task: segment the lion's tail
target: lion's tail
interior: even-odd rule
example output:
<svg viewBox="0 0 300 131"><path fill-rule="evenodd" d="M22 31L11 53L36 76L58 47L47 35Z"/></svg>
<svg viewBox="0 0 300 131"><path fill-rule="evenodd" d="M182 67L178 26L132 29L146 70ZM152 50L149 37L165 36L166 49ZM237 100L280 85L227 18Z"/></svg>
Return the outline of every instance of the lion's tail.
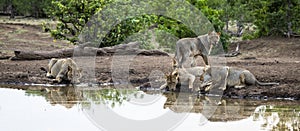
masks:
<svg viewBox="0 0 300 131"><path fill-rule="evenodd" d="M261 82L257 80L256 79L256 84L260 85L261 86L268 86L275 85L279 85L279 83L273 82L269 82L267 83Z"/></svg>

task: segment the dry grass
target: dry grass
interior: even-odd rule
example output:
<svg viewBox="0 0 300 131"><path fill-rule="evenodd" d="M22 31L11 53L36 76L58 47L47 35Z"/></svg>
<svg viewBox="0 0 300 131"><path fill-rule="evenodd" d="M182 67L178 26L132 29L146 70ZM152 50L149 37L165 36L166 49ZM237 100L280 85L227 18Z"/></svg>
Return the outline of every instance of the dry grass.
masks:
<svg viewBox="0 0 300 131"><path fill-rule="evenodd" d="M57 22L58 21L54 21L50 19L39 19L28 17L29 18L19 17L17 15L15 19L10 19L9 16L0 16L0 23L7 24L19 24L34 25L42 25L42 23L56 24Z"/></svg>

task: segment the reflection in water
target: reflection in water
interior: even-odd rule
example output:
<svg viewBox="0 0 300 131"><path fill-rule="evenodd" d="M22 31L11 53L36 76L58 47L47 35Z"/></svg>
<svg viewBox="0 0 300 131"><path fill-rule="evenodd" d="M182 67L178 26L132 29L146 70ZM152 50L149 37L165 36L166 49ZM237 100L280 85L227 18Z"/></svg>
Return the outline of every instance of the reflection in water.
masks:
<svg viewBox="0 0 300 131"><path fill-rule="evenodd" d="M92 102L92 104L106 104L106 105L110 104L111 107L114 107L116 104L121 105L124 100L130 101L129 95L134 95L137 99L137 91L135 90L129 90L127 89L119 90L111 88L111 89L92 90L82 90L80 91L85 101ZM85 102L82 104L86 107L84 108L89 108L91 103L87 103Z"/></svg>
<svg viewBox="0 0 300 131"><path fill-rule="evenodd" d="M256 108L253 114L253 120L255 121L259 121L259 120L263 121L263 123L262 128L265 130L289 130L291 131L296 130L300 130L300 106L298 105L282 106L284 105L278 106L269 106L263 105Z"/></svg>
<svg viewBox="0 0 300 131"><path fill-rule="evenodd" d="M168 108L175 112L179 113L183 111L187 104L193 103L193 109L189 112L198 113L202 113L203 107L206 103L218 103L218 106L213 115L208 119L211 121L234 121L249 118L247 117L252 117L254 121L263 121L262 128L264 130L300 130L300 106L299 101L282 100L270 101L249 100L237 99L224 99L219 102L213 101L207 97L204 96L200 97L191 94L187 94L186 97L178 97L178 93L168 93L164 94L167 98L165 105L164 103L164 108Z"/></svg>
<svg viewBox="0 0 300 131"><path fill-rule="evenodd" d="M215 105L216 109L212 116L208 119L211 121L232 121L244 119L250 116L253 111L255 110L255 106L258 102L251 101L247 101L235 99L224 99L220 101L215 101L219 99L213 99L213 97L209 97L203 96L199 97L192 94L188 94L184 95L187 97L178 97L178 93L165 93L167 94L163 94L168 98L164 106L164 108L169 108L173 111L179 113L183 112L185 108L185 105L189 103L194 105L190 112L195 113L201 113L203 110L204 106L209 105Z"/></svg>
<svg viewBox="0 0 300 131"><path fill-rule="evenodd" d="M187 93L178 97L179 93L169 92L161 94L157 92L153 93L154 92L139 93L135 90L126 90L90 88L84 89L85 88L76 89L72 87L54 88L47 88L47 91L35 90L27 90L25 95L30 96L43 96L51 105L61 105L69 109L75 105L79 105L81 109L87 109L91 108L91 104L104 104L113 109L117 104L118 109L123 103L127 103L131 101L131 99L144 99L148 96L159 95L166 98L165 103L161 106L161 110L168 109L176 113L187 112L186 107L193 107L189 110L189 113L194 114L194 113L199 114L203 111L203 107L208 104L217 106L214 113L208 120L211 122L221 122L238 121L251 118L252 121L257 122L261 122L261 129L266 130L300 130L300 101L282 100L256 100L234 99L222 99L221 101L217 101L211 97L197 96ZM156 106L151 108L158 108Z"/></svg>
<svg viewBox="0 0 300 131"><path fill-rule="evenodd" d="M67 108L72 108L74 105L79 104L84 108L89 108L91 103L92 104L111 104L110 106L114 108L115 104L121 105L124 100L125 100L129 101L131 97L127 97L129 96L133 96L135 98L143 98L143 95L137 96L138 92L135 90L130 90L126 89L122 90L118 90L113 88L105 88L101 89L97 88L93 89L94 88L89 88L77 89L73 87L50 87L43 90L41 91L39 87L35 91L33 87L31 90L26 90L26 95L29 96L44 96L47 101L52 105L56 105L58 104L63 106Z"/></svg>
<svg viewBox="0 0 300 131"><path fill-rule="evenodd" d="M31 91L27 91L27 93L23 90L8 89L0 88L0 108L1 106L0 115L0 130L3 131L64 131L62 130L71 131L80 131L85 130L92 131L96 131L99 129L94 125L93 125L81 110L79 110L78 105L71 108L65 108L64 106L56 105L54 106L45 100L45 92L36 90Z"/></svg>
<svg viewBox="0 0 300 131"><path fill-rule="evenodd" d="M26 90L25 92L27 96L44 96L47 101L52 105L61 105L69 109L70 107L71 109L74 105L78 104L79 101L82 101L82 96L80 93L82 92L78 92L72 87L53 87L51 88L47 88L44 90L43 91L39 90L34 90L34 88L30 90Z"/></svg>

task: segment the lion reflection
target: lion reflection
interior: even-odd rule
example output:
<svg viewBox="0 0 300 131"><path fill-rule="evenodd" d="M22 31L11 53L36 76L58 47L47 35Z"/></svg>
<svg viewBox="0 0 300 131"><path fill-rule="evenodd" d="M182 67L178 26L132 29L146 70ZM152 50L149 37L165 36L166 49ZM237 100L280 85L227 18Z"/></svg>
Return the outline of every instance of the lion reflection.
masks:
<svg viewBox="0 0 300 131"><path fill-rule="evenodd" d="M194 113L200 113L207 117L209 121L224 121L222 122L231 121L235 121L250 118L254 121L262 121L262 128L269 130L294 130L300 129L300 110L299 106L295 106L295 102L291 101L285 101L281 103L276 103L273 101L249 100L237 99L220 99L213 97L201 96L201 97L188 93L183 94L183 93L168 92L163 94L167 99L164 105L164 108L168 108L173 111L177 113L187 112ZM204 112L209 110L213 113L207 116ZM266 105L282 105L280 106L264 106Z"/></svg>
<svg viewBox="0 0 300 131"><path fill-rule="evenodd" d="M167 100L164 105L164 108L168 108L173 111L177 113L187 112L194 113L203 113L205 106L207 106L205 110L209 109L211 106L211 111L214 111L211 116L208 116L210 121L232 121L237 120L244 119L250 116L251 114L255 109L254 107L245 109L239 101L240 100L224 100L218 101L220 100L216 97L207 97L203 96L199 97L189 93L184 94L172 92L167 92L169 93L164 93L164 96L167 96ZM192 107L188 110L187 111L187 107ZM251 103L247 103L245 104L249 104ZM202 114L205 115L207 114Z"/></svg>
<svg viewBox="0 0 300 131"><path fill-rule="evenodd" d="M82 101L81 92L77 91L76 91L74 87L62 87L64 88L58 87L60 88L46 88L47 92L45 96L46 100L52 105L61 105L67 108L71 108L75 105L80 101Z"/></svg>

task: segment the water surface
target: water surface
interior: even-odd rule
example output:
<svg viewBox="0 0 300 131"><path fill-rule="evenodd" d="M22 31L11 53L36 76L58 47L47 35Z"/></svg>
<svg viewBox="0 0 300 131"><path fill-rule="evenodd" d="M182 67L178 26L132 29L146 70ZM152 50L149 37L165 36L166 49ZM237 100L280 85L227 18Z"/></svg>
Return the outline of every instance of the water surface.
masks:
<svg viewBox="0 0 300 131"><path fill-rule="evenodd" d="M212 97L198 96L187 93L163 93L156 91L143 92L135 90L97 89L95 88L79 89L71 87L59 87L57 88L50 88L46 90L31 88L31 90L18 90L14 89L0 88L0 130L10 131L11 130L34 131L62 131L66 130L81 131L83 130L94 131L102 129L113 130L118 129L129 130L165 130L169 129L180 130L239 130L243 129L248 130L300 130L300 101L278 99L274 100L254 100L232 99L220 99Z"/></svg>

